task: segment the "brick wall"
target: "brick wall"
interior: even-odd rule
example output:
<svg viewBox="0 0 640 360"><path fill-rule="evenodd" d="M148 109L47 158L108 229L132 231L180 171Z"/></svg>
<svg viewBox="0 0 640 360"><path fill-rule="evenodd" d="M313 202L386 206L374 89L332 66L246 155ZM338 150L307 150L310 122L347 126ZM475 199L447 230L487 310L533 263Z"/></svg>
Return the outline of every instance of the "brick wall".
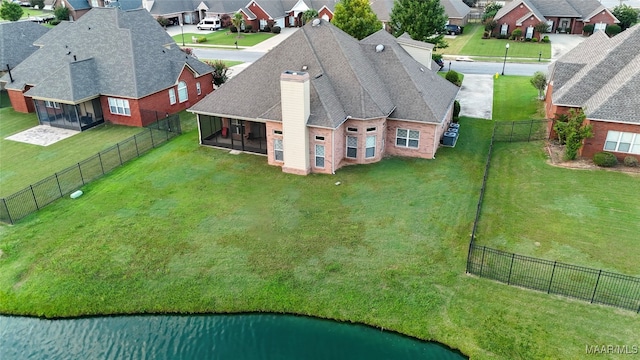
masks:
<svg viewBox="0 0 640 360"><path fill-rule="evenodd" d="M329 21L331 21L333 17L333 14L328 8L324 7L323 8L319 10L318 18L322 18L326 15L328 17Z"/></svg>
<svg viewBox="0 0 640 360"><path fill-rule="evenodd" d="M256 19L249 22L252 26L254 31L255 29L256 31L260 29L260 19L266 20L268 21L270 17L256 2L252 2L249 6L248 9L256 15Z"/></svg>
<svg viewBox="0 0 640 360"><path fill-rule="evenodd" d="M596 152L604 151L604 146L608 131L610 130L640 134L640 125L615 123L592 120L587 119L593 127L594 138L585 139L583 147L581 151L581 156L591 159ZM623 161L624 157L629 156L634 156L640 160L640 155L634 154L615 152L611 152L615 154L619 161Z"/></svg>
<svg viewBox="0 0 640 360"><path fill-rule="evenodd" d="M284 163L281 161L276 161L274 155L274 139L283 139L282 135L274 134L274 130L282 131L282 122L266 121L266 127L267 149L267 156L269 165L278 166L282 167Z"/></svg>
<svg viewBox="0 0 640 360"><path fill-rule="evenodd" d="M494 29L494 33L500 34L502 24L508 24L508 28L507 33L509 36L516 28L516 21L525 15L530 12L530 9L522 4L517 7L507 14L501 18L497 20L498 26ZM523 28L523 37L525 34L525 28Z"/></svg>
<svg viewBox="0 0 640 360"><path fill-rule="evenodd" d="M434 124L426 123L411 122L399 120L394 120L388 119L386 128L387 136L386 140L387 144L385 148L385 153L389 155L415 157L429 159L434 158L435 153L433 149L437 147L433 142L439 142L439 139L436 139L437 129L438 125ZM399 128L420 131L419 140L419 146L417 149L413 148L403 147L396 145L396 130Z"/></svg>
<svg viewBox="0 0 640 360"><path fill-rule="evenodd" d="M34 112L35 109L32 98L24 96L24 92L17 90L6 90L9 97L11 104L13 108L16 112L27 113ZM27 88L25 91L29 90Z"/></svg>
<svg viewBox="0 0 640 360"><path fill-rule="evenodd" d="M377 162L381 160L384 155L385 140L386 134L386 118L363 120L350 119L344 122L335 132L335 138L342 141L335 141L336 152L342 156L339 157L336 155L337 168L347 165L354 164L364 164ZM346 136L352 136L358 138L357 147L356 159L346 157ZM376 136L376 145L375 156L371 158L366 158L366 136ZM367 131L370 128L375 128L375 130ZM349 129L355 129L358 131L349 131Z"/></svg>
<svg viewBox="0 0 640 360"><path fill-rule="evenodd" d="M330 129L323 128L309 127L309 152L311 168L311 173L320 173L331 174L334 167L333 151L332 135L334 131ZM315 156L315 145L324 145L325 149L324 162L324 167L316 167ZM324 140L317 139L318 136L324 138Z"/></svg>

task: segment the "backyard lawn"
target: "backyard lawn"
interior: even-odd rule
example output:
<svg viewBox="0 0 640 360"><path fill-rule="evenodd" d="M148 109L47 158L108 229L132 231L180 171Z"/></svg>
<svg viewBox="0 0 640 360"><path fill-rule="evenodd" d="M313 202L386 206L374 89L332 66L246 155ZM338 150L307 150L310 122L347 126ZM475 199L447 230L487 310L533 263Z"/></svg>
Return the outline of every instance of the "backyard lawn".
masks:
<svg viewBox="0 0 640 360"><path fill-rule="evenodd" d="M457 147L440 149L436 160L390 158L376 164L345 167L333 175L294 176L266 164L265 157L245 154L232 155L227 151L198 146L195 129L84 187L85 195L77 200L65 198L11 227L0 227L0 313L51 316L72 316L94 314L236 312L259 311L297 313L368 324L447 344L476 359L582 359L586 344L635 344L640 327L637 314L507 286L464 274L466 254L492 123L463 118Z"/></svg>
<svg viewBox="0 0 640 360"><path fill-rule="evenodd" d="M29 114L17 113L10 107L0 108L0 171L0 197L5 197L63 169L89 157L115 144L140 132L141 128L111 125L102 125L45 147L23 143L4 139L9 136L38 125L37 117L34 113Z"/></svg>
<svg viewBox="0 0 640 360"><path fill-rule="evenodd" d="M253 46L267 39L277 35L272 33L265 32L249 33L241 33L239 39L237 33L230 33L227 29L223 29L206 34L184 33L184 42L190 46L209 45L213 46L217 45L234 46L236 41L238 46ZM192 37L198 37L205 36L208 41L197 44L192 41ZM172 37L177 44L182 44L183 38L181 33Z"/></svg>
<svg viewBox="0 0 640 360"><path fill-rule="evenodd" d="M488 61L492 58L498 61L504 59L507 42L510 45L507 56L511 59L519 60L525 58L537 60L540 56L542 60L549 60L551 57L551 47L550 43L524 42L496 38L482 39L484 29L483 25L477 24L470 24L465 27L463 34L458 36L454 39L447 38L446 40L450 45L446 48L437 50L436 53L448 55L461 55L477 57L481 57L483 61Z"/></svg>
<svg viewBox="0 0 640 360"><path fill-rule="evenodd" d="M530 120L545 119L544 106L544 102L537 99L538 91L530 82L531 77L515 76L505 75L507 76L500 76L494 80L493 113L493 120L500 121Z"/></svg>

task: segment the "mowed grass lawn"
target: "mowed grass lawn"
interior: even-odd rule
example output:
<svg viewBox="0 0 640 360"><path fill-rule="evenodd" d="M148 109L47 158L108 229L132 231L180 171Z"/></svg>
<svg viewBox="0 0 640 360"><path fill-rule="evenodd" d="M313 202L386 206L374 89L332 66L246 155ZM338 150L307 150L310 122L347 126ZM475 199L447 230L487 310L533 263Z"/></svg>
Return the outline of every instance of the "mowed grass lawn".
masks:
<svg viewBox="0 0 640 360"><path fill-rule="evenodd" d="M543 142L495 144L481 218L478 239L478 243L511 252L633 275L640 276L640 247L638 243L640 231L640 207L638 203L640 176L603 170L579 170L554 167L548 164Z"/></svg>
<svg viewBox="0 0 640 360"><path fill-rule="evenodd" d="M236 41L238 46L253 46L267 39L277 35L272 33L265 32L249 33L241 33L239 38L237 33L232 33L227 29L222 29L206 34L184 33L184 41L191 46L206 45L219 45L234 46ZM207 41L199 44L194 44L191 37L200 37L202 36L206 37ZM174 35L173 38L177 44L182 44L182 34Z"/></svg>
<svg viewBox="0 0 640 360"><path fill-rule="evenodd" d="M7 137L38 125L38 120L34 113L29 114L17 113L10 107L0 108L0 197L5 197L93 155L113 145L142 131L140 128L111 125L102 125L92 129L73 136L46 147L8 140Z"/></svg>
<svg viewBox="0 0 640 360"><path fill-rule="evenodd" d="M538 93L537 89L533 87L530 82L531 77L505 75L494 79L493 110L492 116L495 121L537 120L545 118L544 107L544 102L537 99Z"/></svg>
<svg viewBox="0 0 640 360"><path fill-rule="evenodd" d="M197 131L191 131L83 188L86 194L76 200L65 198L11 227L0 227L0 313L52 316L168 312L191 313L268 311L304 314L374 325L420 338L436 340L458 349L475 359L583 359L586 344L635 344L640 328L637 314L508 286L464 274L468 244L492 123L462 118L461 136L456 147L440 149L436 160L390 158L375 164L342 168L336 175L296 176L282 173L278 167L267 166L265 157L245 154L238 155L197 145Z"/></svg>

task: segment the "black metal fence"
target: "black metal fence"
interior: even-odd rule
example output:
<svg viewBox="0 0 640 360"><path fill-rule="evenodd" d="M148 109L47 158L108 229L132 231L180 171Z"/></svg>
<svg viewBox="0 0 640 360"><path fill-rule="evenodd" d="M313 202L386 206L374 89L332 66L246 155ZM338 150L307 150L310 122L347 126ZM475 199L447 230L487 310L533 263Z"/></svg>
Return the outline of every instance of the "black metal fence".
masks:
<svg viewBox="0 0 640 360"><path fill-rule="evenodd" d="M500 142L517 142L541 140L546 140L549 136L549 120L524 120L522 121L513 121L509 122L501 121L495 122L494 129L494 140Z"/></svg>
<svg viewBox="0 0 640 360"><path fill-rule="evenodd" d="M80 187L100 177L116 168L177 136L181 133L180 120L178 115L173 115L162 119L148 126L146 130L78 163L4 198L0 198L0 221L12 224L32 213L41 209L56 200L76 190Z"/></svg>
<svg viewBox="0 0 640 360"><path fill-rule="evenodd" d="M529 120L531 121L495 122L486 162L484 175L468 250L466 272L508 284L565 296L626 309L640 313L640 278L621 274L511 253L476 244L477 228L481 213L482 205L492 157L493 144L498 141L507 142L542 140L548 138L548 120Z"/></svg>
<svg viewBox="0 0 640 360"><path fill-rule="evenodd" d="M510 253L476 244L472 242L470 247L467 271L478 276L492 279L508 284L570 297L590 302L614 306L634 311L640 313L640 278L584 267Z"/></svg>

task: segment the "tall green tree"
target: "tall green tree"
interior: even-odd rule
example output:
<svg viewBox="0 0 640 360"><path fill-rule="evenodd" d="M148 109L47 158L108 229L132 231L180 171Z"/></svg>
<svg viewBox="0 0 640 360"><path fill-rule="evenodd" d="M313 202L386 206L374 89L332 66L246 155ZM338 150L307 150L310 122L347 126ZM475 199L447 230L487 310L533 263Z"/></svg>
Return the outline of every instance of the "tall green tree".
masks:
<svg viewBox="0 0 640 360"><path fill-rule="evenodd" d="M562 115L556 114L555 124L553 128L556 133L561 144L565 144L565 152L564 156L566 160L575 160L584 139L593 137L593 126L585 124L586 117L582 109L576 110L571 108L568 115Z"/></svg>
<svg viewBox="0 0 640 360"><path fill-rule="evenodd" d="M44 0L30 0L30 3L32 7L37 8L41 10L44 8L45 4L44 5Z"/></svg>
<svg viewBox="0 0 640 360"><path fill-rule="evenodd" d="M371 8L368 0L342 0L335 5L334 15L332 19L332 23L339 28L354 37L360 40L383 28L382 24L378 19L376 15Z"/></svg>
<svg viewBox="0 0 640 360"><path fill-rule="evenodd" d="M546 74L540 71L536 71L533 76L530 80L531 84L538 90L538 99L540 100L544 100L544 92L546 88L547 84L547 79Z"/></svg>
<svg viewBox="0 0 640 360"><path fill-rule="evenodd" d="M23 13L23 9L19 4L4 0L0 8L0 18L10 21L17 21L22 17Z"/></svg>
<svg viewBox="0 0 640 360"><path fill-rule="evenodd" d="M313 9L307 9L303 14L303 23L305 24L310 21L318 17L319 14L317 10Z"/></svg>
<svg viewBox="0 0 640 360"><path fill-rule="evenodd" d="M60 6L58 6L54 8L54 14L57 20L64 21L70 20L69 19L69 9L66 7Z"/></svg>
<svg viewBox="0 0 640 360"><path fill-rule="evenodd" d="M436 48L444 48L448 46L445 40L443 34L448 18L443 7L438 0L396 0L390 16L390 25L394 36L398 37L406 32L415 40L422 41L434 44Z"/></svg>
<svg viewBox="0 0 640 360"><path fill-rule="evenodd" d="M238 33L237 38L240 38L240 34L242 25L244 22L244 18L241 12L238 12L234 14L234 15L231 19L231 21L233 25L237 30Z"/></svg>
<svg viewBox="0 0 640 360"><path fill-rule="evenodd" d="M483 21L489 18L494 18L497 13L502 7L503 6L494 2L491 2L485 6L484 12L482 17L482 21Z"/></svg>
<svg viewBox="0 0 640 360"><path fill-rule="evenodd" d="M624 4L625 5L620 5L613 8L612 13L620 22L619 25L623 31L630 27L637 23L638 23L640 14L640 9L636 9L628 5Z"/></svg>

